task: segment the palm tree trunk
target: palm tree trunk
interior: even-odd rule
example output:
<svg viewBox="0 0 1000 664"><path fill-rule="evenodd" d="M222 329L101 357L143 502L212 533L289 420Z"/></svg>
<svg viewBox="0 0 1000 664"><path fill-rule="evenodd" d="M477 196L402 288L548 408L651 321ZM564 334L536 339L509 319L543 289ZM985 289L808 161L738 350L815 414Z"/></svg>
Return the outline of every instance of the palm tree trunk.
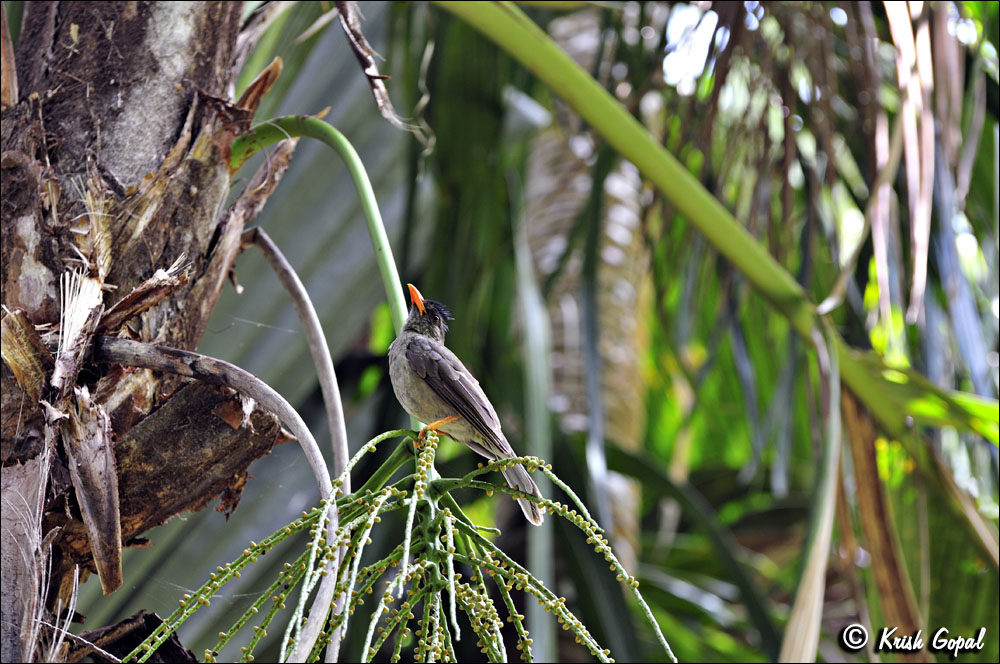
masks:
<svg viewBox="0 0 1000 664"><path fill-rule="evenodd" d="M267 453L281 432L275 418L256 411L248 428L236 394L144 370L93 365L87 352L95 334L119 333L146 342L190 350L197 346L239 246L239 237L250 214L224 208L230 190L229 147L233 137L248 126L252 113L227 103L248 46L238 42L242 3L104 3L36 2L28 5L16 53L16 71L5 47L2 122L2 297L3 301L2 430L3 502L2 658L6 661L28 661L39 656L39 619L59 601L66 607L75 565L100 573L106 594L121 584L120 547L181 511L200 509L219 494L225 511L236 507L251 460ZM173 266L166 286L113 329L102 329L101 315L149 279ZM94 289L73 347L54 352L55 343L70 337L72 293L65 288L71 272ZM106 487L94 487L79 478L77 455L84 451L111 473ZM94 497L108 506L103 527L81 517ZM51 555L51 576L42 577L46 556ZM11 44L5 23L4 46Z"/></svg>

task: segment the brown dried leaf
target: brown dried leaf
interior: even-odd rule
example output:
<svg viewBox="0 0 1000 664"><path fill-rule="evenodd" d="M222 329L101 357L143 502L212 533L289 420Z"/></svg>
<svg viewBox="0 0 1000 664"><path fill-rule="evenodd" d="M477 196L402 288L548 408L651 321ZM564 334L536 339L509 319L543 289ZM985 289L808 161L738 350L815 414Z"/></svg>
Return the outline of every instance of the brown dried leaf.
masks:
<svg viewBox="0 0 1000 664"><path fill-rule="evenodd" d="M384 119L398 128L414 134L422 144L427 144L422 128L404 121L395 111L384 82L389 77L380 73L374 58L376 53L362 32L357 3L340 1L335 3L339 13L340 22L354 54L367 78L377 105Z"/></svg>
<svg viewBox="0 0 1000 664"><path fill-rule="evenodd" d="M221 403L211 411L233 429L237 430L242 426L244 415L240 404L233 400L228 400Z"/></svg>
<svg viewBox="0 0 1000 664"><path fill-rule="evenodd" d="M253 80L240 97L236 104L238 108L248 111L251 117L255 114L263 98L271 88L282 72L283 62L280 57L275 57L273 61Z"/></svg>
<svg viewBox="0 0 1000 664"><path fill-rule="evenodd" d="M5 307L2 319L2 343L0 347L3 362L10 368L22 390L33 400L40 399L45 388L47 375L52 370L54 359L24 311L19 309L7 311Z"/></svg>
<svg viewBox="0 0 1000 664"><path fill-rule="evenodd" d="M121 548L121 533L117 469L109 417L102 407L93 401L86 387L74 388L74 394L67 410L68 417L60 422L64 447L69 461L69 470L104 593L108 595L122 585Z"/></svg>
<svg viewBox="0 0 1000 664"><path fill-rule="evenodd" d="M159 269L149 278L110 308L102 317L97 329L98 333L114 333L130 319L151 308L167 297L189 281L189 271L181 269L182 260L178 259L168 270Z"/></svg>

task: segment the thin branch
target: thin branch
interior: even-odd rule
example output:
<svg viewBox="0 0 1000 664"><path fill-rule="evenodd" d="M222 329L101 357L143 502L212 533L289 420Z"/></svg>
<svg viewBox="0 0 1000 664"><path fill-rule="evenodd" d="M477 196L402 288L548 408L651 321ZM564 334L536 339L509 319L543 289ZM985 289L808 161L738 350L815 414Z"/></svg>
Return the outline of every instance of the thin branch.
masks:
<svg viewBox="0 0 1000 664"><path fill-rule="evenodd" d="M258 226L244 231L242 238L243 245L256 245L271 265L291 299L301 322L317 372L327 414L333 453L333 476L339 476L345 468L349 455L349 451L343 407L331 354L318 316L306 289L294 269L267 233ZM350 476L344 477L343 490L345 494L351 492Z"/></svg>

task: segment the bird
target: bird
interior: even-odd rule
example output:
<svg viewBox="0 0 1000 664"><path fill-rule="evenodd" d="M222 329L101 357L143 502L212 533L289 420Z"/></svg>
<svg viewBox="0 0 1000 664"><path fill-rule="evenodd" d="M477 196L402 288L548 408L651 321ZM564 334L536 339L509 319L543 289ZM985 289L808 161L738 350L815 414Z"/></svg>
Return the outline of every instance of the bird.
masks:
<svg viewBox="0 0 1000 664"><path fill-rule="evenodd" d="M411 301L408 316L399 334L390 345L388 355L390 380L397 399L407 413L421 422L429 423L421 432L421 436L428 430L443 433L491 461L517 456L504 435L496 412L477 380L453 352L445 346L445 335L452 316L446 306L433 300L425 300L413 284L407 284ZM501 470L510 488L541 499L542 494L526 469L520 464ZM517 500L527 520L534 525L542 525L544 513L537 503L522 497Z"/></svg>

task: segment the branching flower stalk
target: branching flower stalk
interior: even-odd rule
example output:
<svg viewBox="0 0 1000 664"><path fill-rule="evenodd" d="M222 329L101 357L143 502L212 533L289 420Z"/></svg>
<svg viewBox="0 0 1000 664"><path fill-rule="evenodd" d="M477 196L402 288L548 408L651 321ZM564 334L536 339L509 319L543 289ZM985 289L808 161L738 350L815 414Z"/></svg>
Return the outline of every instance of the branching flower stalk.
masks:
<svg viewBox="0 0 1000 664"><path fill-rule="evenodd" d="M491 462L459 479L443 479L427 482L436 440L432 435L427 446L419 453L413 494L408 501L407 531L404 535L402 569L386 589L369 625L369 637L365 645L365 656L372 660L395 630L397 636L391 660L398 661L403 641L410 633L406 622L413 619L413 607L423 600L424 606L418 626L415 659L447 658L450 651L451 629L457 626L457 616L451 616L451 627L441 616L441 592L447 591L451 601L467 615L478 639L478 645L490 661L505 661L506 653L501 632L502 624L484 577L491 576L496 583L518 637L518 649L525 661L531 661L531 641L509 593L515 589L528 591L600 661L612 661L608 650L602 648L582 623L566 607L565 602L483 536L464 514L451 512L449 492L458 487L478 488L489 494L499 490L515 499L525 496L522 492L474 479L479 476L518 462L549 475L558 486L563 484L542 461L532 457ZM639 602L669 657L674 658L638 591L636 580L628 575L611 550L607 540L582 503L567 487L567 492L580 510L549 500L539 500L552 514L564 517L583 531L597 552L604 556L621 581L626 583ZM394 590L402 593L409 583L406 599L390 615L384 626L378 627L379 620L393 603ZM464 583L454 569L455 561L469 565L473 571L472 583ZM425 552L410 563L408 551L419 542ZM439 500L446 504L439 512L432 505ZM461 553L456 550L456 542L462 542Z"/></svg>
<svg viewBox="0 0 1000 664"><path fill-rule="evenodd" d="M517 463L542 472L565 491L575 507L552 500L528 496L550 513L577 526L635 596L669 658L674 657L639 592L636 580L625 572L601 531L577 496L554 475L549 466L535 456L489 462L460 478L433 478L437 436L431 431L414 456L412 443L419 438L413 430L395 430L372 439L348 463L344 473L332 483L338 488L363 456L391 437L404 439L359 490L335 500L340 522L331 539L327 537L326 511L330 506L322 504L258 544L252 543L235 561L217 570L203 587L184 597L178 610L124 661L145 661L166 638L248 565L295 533L309 531L309 544L219 639L212 650L205 650L205 659L213 662L239 632L253 629L241 651L243 661L248 661L292 591L301 584L299 608L291 615L281 652L295 651L306 602L322 575L335 575L334 593L322 631L308 653L308 661L318 661L334 634L345 632L351 617L364 603L366 595L378 593L379 600L369 613L363 656L369 662L391 642L391 661L399 661L407 644L412 644L414 661L456 661L453 640L461 639L459 611L465 614L480 650L490 662L506 662L507 651L502 630L504 622L494 598L498 593L517 639L516 649L524 661L532 662L532 641L511 594L516 589L530 594L601 663L614 661L587 628L542 581L499 549L491 538L497 531L475 525L456 503L451 491L461 488L509 494L513 500L525 497L525 493L479 479L483 475ZM407 510L401 541L389 555L362 567L362 558L374 528L387 512ZM415 459L415 470L393 484L388 483L408 459ZM336 552L341 546L347 554L338 562ZM472 576L457 570L456 565L466 565ZM344 611L329 610L339 601Z"/></svg>

